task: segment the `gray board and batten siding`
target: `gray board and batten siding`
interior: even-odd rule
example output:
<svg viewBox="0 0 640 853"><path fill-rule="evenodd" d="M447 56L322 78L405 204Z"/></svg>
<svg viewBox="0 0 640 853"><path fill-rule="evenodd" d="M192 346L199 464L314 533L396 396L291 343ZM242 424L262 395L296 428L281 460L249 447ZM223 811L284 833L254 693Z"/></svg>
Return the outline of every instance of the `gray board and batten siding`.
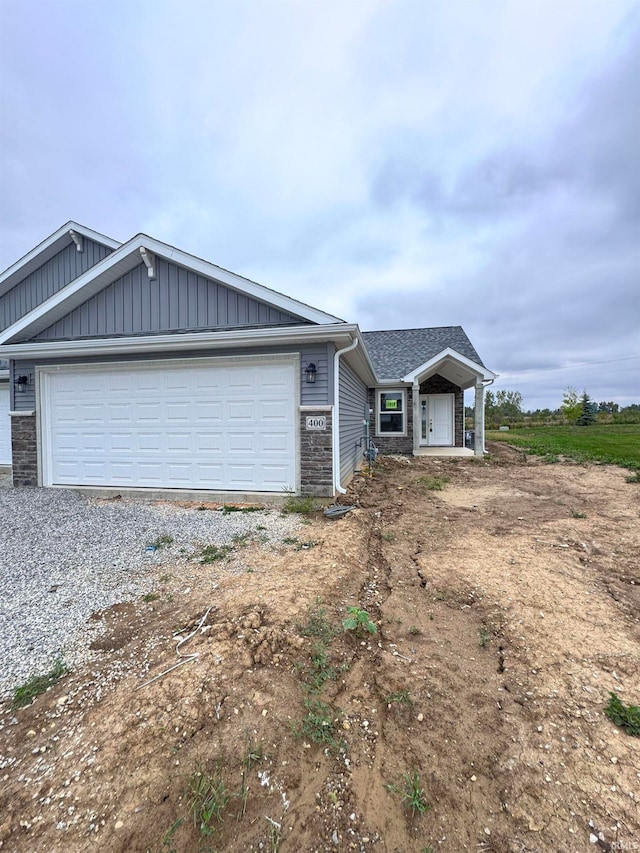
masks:
<svg viewBox="0 0 640 853"><path fill-rule="evenodd" d="M37 335L33 340L63 340L93 337L102 337L252 327L302 325L309 322L297 316L284 312L272 306L161 258L156 258L156 279L149 279L144 264L135 267Z"/></svg>
<svg viewBox="0 0 640 853"><path fill-rule="evenodd" d="M346 362L340 361L340 368L339 430L340 440L340 478L343 484L347 483L362 460L366 436L364 422L368 417L369 404L368 399L368 388L357 376L351 367Z"/></svg>
<svg viewBox="0 0 640 853"><path fill-rule="evenodd" d="M65 365L71 367L75 365L120 363L125 362L137 362L149 360L201 358L210 357L218 358L234 356L254 356L290 353L300 353L301 406L322 406L331 405L333 401L333 383L332 379L334 344L317 343L303 346L284 346L202 350L192 354L176 352L111 356L79 357L72 359L38 359L37 362L22 360L14 362L11 379L12 409L16 411L32 411L36 409L36 394L35 381L29 384L22 393L14 390L13 377L20 375L35 376L35 366ZM306 383L304 375L305 368L311 361L317 366L316 381L312 384Z"/></svg>
<svg viewBox="0 0 640 853"><path fill-rule="evenodd" d="M83 252L78 252L75 244L71 243L15 285L6 293L0 297L0 331L4 330L61 290L65 286L102 260L111 253L112 249L89 239L83 238Z"/></svg>

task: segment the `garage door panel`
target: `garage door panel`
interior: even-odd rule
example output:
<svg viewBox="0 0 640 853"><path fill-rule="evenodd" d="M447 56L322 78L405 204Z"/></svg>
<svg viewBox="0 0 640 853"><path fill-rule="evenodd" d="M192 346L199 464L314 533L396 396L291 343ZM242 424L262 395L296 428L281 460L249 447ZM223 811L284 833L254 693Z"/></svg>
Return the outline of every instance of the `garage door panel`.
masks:
<svg viewBox="0 0 640 853"><path fill-rule="evenodd" d="M264 451L277 453L279 454L286 453L288 448L288 435L285 433L269 432L262 435L262 448Z"/></svg>
<svg viewBox="0 0 640 853"><path fill-rule="evenodd" d="M134 406L135 416L135 421L138 423L162 423L163 419L163 406L158 402L139 402Z"/></svg>
<svg viewBox="0 0 640 853"><path fill-rule="evenodd" d="M297 374L291 364L267 364L264 360L236 365L167 363L160 366L130 365L126 369L104 365L95 369L71 369L42 374L47 386L48 411L43 414L45 466L49 483L65 485L77 484L230 490L281 491L284 486L295 486L295 386Z"/></svg>

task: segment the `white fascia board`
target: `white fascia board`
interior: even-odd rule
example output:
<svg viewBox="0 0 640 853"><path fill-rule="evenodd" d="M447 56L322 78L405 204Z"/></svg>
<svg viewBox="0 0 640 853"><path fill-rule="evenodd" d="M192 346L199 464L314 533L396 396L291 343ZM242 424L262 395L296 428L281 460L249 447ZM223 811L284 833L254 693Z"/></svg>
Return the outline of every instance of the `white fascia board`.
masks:
<svg viewBox="0 0 640 853"><path fill-rule="evenodd" d="M402 378L402 381L411 383L425 374L431 371L444 361L450 359L459 363L484 381L495 379L498 375L491 371L449 347L448 347L414 370Z"/></svg>
<svg viewBox="0 0 640 853"><path fill-rule="evenodd" d="M332 341L340 347L350 343L357 332L357 326L341 323L330 325L318 326L276 327L235 330L220 332L201 332L63 341L8 344L0 347L0 355L18 359L25 359L139 353L150 353L164 351L192 351L202 349L211 349L296 344Z"/></svg>
<svg viewBox="0 0 640 853"><path fill-rule="evenodd" d="M109 284L109 271L113 270L114 279L122 274L124 268L131 268L140 262L140 248L144 248L157 255L211 279L218 281L236 290L317 324L327 324L344 323L339 319L241 277L140 233L120 247L6 329L0 335L0 345L10 341L19 335L29 333L34 336Z"/></svg>
<svg viewBox="0 0 640 853"><path fill-rule="evenodd" d="M69 221L0 274L0 296L7 292L16 284L64 248L64 244L73 242L68 232L72 230L76 233L114 250L121 246L121 243L73 221Z"/></svg>

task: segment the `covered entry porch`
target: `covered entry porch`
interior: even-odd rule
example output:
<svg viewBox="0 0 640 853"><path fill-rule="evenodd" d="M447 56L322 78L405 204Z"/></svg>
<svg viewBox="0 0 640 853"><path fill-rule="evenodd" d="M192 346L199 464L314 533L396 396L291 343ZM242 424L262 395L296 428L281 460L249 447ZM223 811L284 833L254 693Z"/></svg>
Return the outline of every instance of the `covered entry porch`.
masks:
<svg viewBox="0 0 640 853"><path fill-rule="evenodd" d="M403 381L412 384L413 455L461 456L474 454L481 457L484 452L484 388L495 380L496 374L449 347L404 377ZM475 443L473 450L465 448L464 434L464 390L474 388L474 421Z"/></svg>

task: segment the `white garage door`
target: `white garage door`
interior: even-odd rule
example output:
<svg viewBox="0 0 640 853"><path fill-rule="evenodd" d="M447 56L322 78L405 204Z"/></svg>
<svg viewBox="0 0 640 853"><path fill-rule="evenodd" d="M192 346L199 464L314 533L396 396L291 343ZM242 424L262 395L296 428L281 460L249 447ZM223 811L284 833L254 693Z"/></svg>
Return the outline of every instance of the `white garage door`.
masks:
<svg viewBox="0 0 640 853"><path fill-rule="evenodd" d="M226 490L278 491L296 485L295 420L295 369L292 360L263 360L245 359L122 365L45 371L40 375L43 391L42 418L44 482L48 485L89 485Z"/></svg>
<svg viewBox="0 0 640 853"><path fill-rule="evenodd" d="M11 427L9 415L9 389L8 385L0 384L0 465L11 465Z"/></svg>

